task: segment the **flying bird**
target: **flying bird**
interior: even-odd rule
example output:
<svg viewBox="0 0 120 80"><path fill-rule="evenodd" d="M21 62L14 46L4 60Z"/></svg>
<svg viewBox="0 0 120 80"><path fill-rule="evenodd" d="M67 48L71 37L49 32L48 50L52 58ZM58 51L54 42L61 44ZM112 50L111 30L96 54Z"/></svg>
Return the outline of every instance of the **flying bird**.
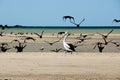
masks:
<svg viewBox="0 0 120 80"><path fill-rule="evenodd" d="M113 43L115 45L117 46L115 47L119 47L120 46L120 42L110 42Z"/></svg>
<svg viewBox="0 0 120 80"><path fill-rule="evenodd" d="M113 22L117 22L116 23L120 22L120 20L114 19Z"/></svg>
<svg viewBox="0 0 120 80"><path fill-rule="evenodd" d="M57 48L54 50L50 50L54 52L59 52L60 50L64 50L62 48L58 49Z"/></svg>
<svg viewBox="0 0 120 80"><path fill-rule="evenodd" d="M4 25L0 25L0 26L2 29L3 30L6 28L10 28L6 25L2 26Z"/></svg>
<svg viewBox="0 0 120 80"><path fill-rule="evenodd" d="M73 44L66 42L67 37L70 35L68 32L66 32L63 40L63 45L65 49L67 52L71 52L72 55L72 52L76 51L75 50L75 48Z"/></svg>
<svg viewBox="0 0 120 80"><path fill-rule="evenodd" d="M74 20L74 22L70 20L70 22L78 27L80 27L81 23L86 20L84 19L79 23L77 24Z"/></svg>
<svg viewBox="0 0 120 80"><path fill-rule="evenodd" d="M44 31L42 31L41 34L35 33L33 34L35 34L40 38L42 38Z"/></svg>
<svg viewBox="0 0 120 80"><path fill-rule="evenodd" d="M61 35L66 33L64 32L58 32L57 35L58 38L58 35Z"/></svg>
<svg viewBox="0 0 120 80"><path fill-rule="evenodd" d="M109 35L109 34L113 32L113 29L105 35L100 33L97 34L99 34L104 38L106 39Z"/></svg>
<svg viewBox="0 0 120 80"><path fill-rule="evenodd" d="M66 21L64 20L69 19L71 21L72 20L73 22L74 20L75 22L74 17L70 16L63 16L63 20Z"/></svg>
<svg viewBox="0 0 120 80"><path fill-rule="evenodd" d="M60 41L58 40L53 42L45 41L43 41L49 44L50 45L52 45Z"/></svg>
<svg viewBox="0 0 120 80"><path fill-rule="evenodd" d="M27 40L31 40L35 41L36 40L32 37L26 37L24 40L24 44L26 41Z"/></svg>
<svg viewBox="0 0 120 80"><path fill-rule="evenodd" d="M95 46L92 48L95 49L97 45L97 48L98 46L99 52L103 53L102 52L105 47L104 45L103 47L104 44L100 42L97 42Z"/></svg>

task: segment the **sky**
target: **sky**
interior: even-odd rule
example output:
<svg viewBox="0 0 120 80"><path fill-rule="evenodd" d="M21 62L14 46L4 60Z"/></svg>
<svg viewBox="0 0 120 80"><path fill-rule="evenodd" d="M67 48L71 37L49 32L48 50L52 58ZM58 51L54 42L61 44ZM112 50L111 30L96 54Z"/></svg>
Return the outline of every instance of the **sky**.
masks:
<svg viewBox="0 0 120 80"><path fill-rule="evenodd" d="M63 21L62 17L67 15L72 16L75 18L77 24L78 23L84 18L85 18L85 21L80 25L83 26L120 26L120 23L112 23L113 19L120 19L120 0L0 0L0 24L5 25L7 25L6 24L11 26L16 25L33 26L75 26L68 21L70 20Z"/></svg>

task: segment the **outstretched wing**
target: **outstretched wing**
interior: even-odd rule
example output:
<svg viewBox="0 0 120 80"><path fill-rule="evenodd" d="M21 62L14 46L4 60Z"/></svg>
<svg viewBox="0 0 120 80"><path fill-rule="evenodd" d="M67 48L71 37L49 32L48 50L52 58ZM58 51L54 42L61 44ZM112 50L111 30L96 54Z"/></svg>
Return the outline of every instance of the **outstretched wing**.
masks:
<svg viewBox="0 0 120 80"><path fill-rule="evenodd" d="M100 33L96 33L102 36L106 36Z"/></svg>
<svg viewBox="0 0 120 80"><path fill-rule="evenodd" d="M107 36L111 33L113 32L113 28L107 35Z"/></svg>
<svg viewBox="0 0 120 80"><path fill-rule="evenodd" d="M95 49L97 45L98 44L94 44L96 45L92 48Z"/></svg>
<svg viewBox="0 0 120 80"><path fill-rule="evenodd" d="M44 31L42 31L41 34L42 37Z"/></svg>
<svg viewBox="0 0 120 80"><path fill-rule="evenodd" d="M84 20L85 22L85 17L79 24L80 25Z"/></svg>
<svg viewBox="0 0 120 80"><path fill-rule="evenodd" d="M36 34L38 36L39 36L41 35L37 33L33 33Z"/></svg>
<svg viewBox="0 0 120 80"><path fill-rule="evenodd" d="M76 24L74 20L74 22L70 20L70 24L71 23L75 25L79 25L77 23Z"/></svg>
<svg viewBox="0 0 120 80"><path fill-rule="evenodd" d="M24 40L25 43L26 41L27 40L31 40L35 41L36 40L32 37L26 37Z"/></svg>
<svg viewBox="0 0 120 80"><path fill-rule="evenodd" d="M15 42L13 41L20 43L20 41L16 39L15 39L11 42Z"/></svg>

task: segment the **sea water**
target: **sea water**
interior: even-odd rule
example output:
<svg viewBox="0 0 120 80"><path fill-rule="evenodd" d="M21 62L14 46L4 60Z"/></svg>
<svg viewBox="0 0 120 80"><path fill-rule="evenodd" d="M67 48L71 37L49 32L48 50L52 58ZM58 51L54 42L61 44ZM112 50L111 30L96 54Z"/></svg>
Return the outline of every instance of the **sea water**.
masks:
<svg viewBox="0 0 120 80"><path fill-rule="evenodd" d="M79 27L79 28L72 26L73 27L69 26L71 27L67 26L69 27L59 26L42 26L44 27L39 26L35 27L37 26L24 26L20 27L15 28L17 27L15 27L3 30L0 30L5 32L8 33L12 32L15 33L21 32L26 33L32 33L37 32L35 33L40 33L44 30L45 33L56 33L61 32L65 31L63 32L67 31L73 33L98 33L96 32L102 33L106 33L110 31L111 29L115 30L113 32L113 34L116 33L120 33L120 27L119 26L115 27L117 26L109 26L111 27L107 26L108 27L104 26L93 26L87 27L89 26L85 27L86 26L82 27Z"/></svg>

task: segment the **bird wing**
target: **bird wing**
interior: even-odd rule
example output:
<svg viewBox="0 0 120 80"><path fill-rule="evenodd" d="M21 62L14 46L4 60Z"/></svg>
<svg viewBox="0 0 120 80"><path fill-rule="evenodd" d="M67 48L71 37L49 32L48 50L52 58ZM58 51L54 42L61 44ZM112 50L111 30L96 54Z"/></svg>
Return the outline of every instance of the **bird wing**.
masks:
<svg viewBox="0 0 120 80"><path fill-rule="evenodd" d="M85 22L85 17L79 24L80 25L84 20Z"/></svg>
<svg viewBox="0 0 120 80"><path fill-rule="evenodd" d="M36 34L38 36L39 36L41 35L37 33L33 33Z"/></svg>
<svg viewBox="0 0 120 80"><path fill-rule="evenodd" d="M103 36L106 36L100 33L96 33Z"/></svg>
<svg viewBox="0 0 120 80"><path fill-rule="evenodd" d="M68 42L69 48L70 49L73 51L75 51L75 49L74 45L73 45L69 43Z"/></svg>
<svg viewBox="0 0 120 80"><path fill-rule="evenodd" d="M97 45L98 44L94 44L96 45L92 48L95 49Z"/></svg>
<svg viewBox="0 0 120 80"><path fill-rule="evenodd" d="M70 24L71 23L75 25L79 25L77 23L73 22L70 20Z"/></svg>
<svg viewBox="0 0 120 80"><path fill-rule="evenodd" d="M116 45L120 45L120 42L110 42Z"/></svg>
<svg viewBox="0 0 120 80"><path fill-rule="evenodd" d="M43 35L44 31L43 32L42 30L41 35Z"/></svg>
<svg viewBox="0 0 120 80"><path fill-rule="evenodd" d="M107 36L111 33L113 32L113 28L107 35Z"/></svg>
<svg viewBox="0 0 120 80"><path fill-rule="evenodd" d="M27 40L31 40L35 41L36 40L32 37L26 37L24 40L25 43L26 41Z"/></svg>
<svg viewBox="0 0 120 80"><path fill-rule="evenodd" d="M20 43L20 41L16 39L15 38L12 42L14 41Z"/></svg>

